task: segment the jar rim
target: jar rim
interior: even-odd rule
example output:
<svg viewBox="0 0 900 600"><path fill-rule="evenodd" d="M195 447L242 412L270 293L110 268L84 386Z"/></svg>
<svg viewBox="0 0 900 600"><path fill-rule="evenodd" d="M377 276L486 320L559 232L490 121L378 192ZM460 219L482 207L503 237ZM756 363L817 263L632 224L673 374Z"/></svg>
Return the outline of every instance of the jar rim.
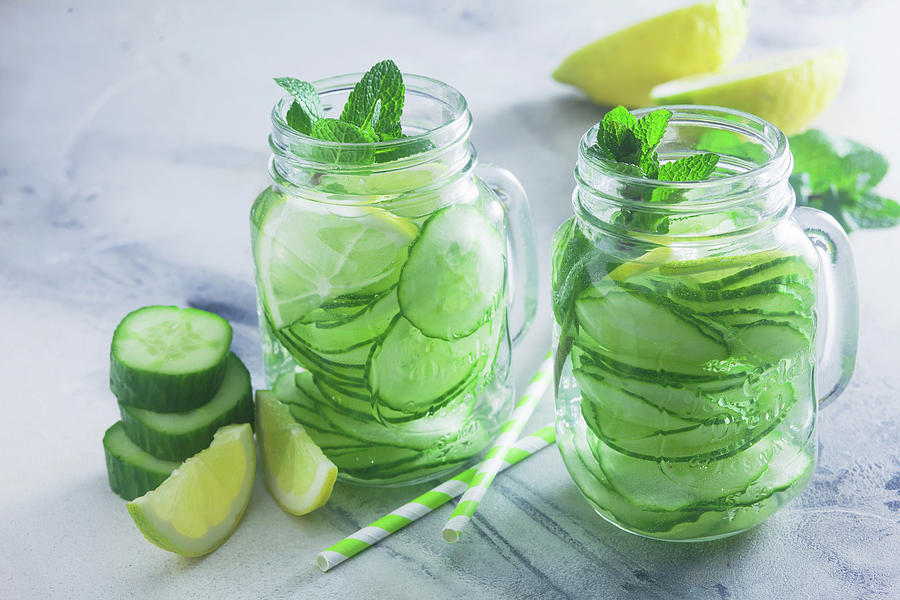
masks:
<svg viewBox="0 0 900 600"><path fill-rule="evenodd" d="M295 130L287 124L285 115L293 100L292 96L285 94L272 109L271 116L274 129L280 139L289 142L324 148L350 150L356 148L400 149L416 145L424 141L443 140L440 145L434 144L435 148L449 144L468 134L471 127L471 117L465 97L455 87L436 79L418 74L402 73L406 96L411 94L432 99L442 103L449 109L449 116L438 125L425 131L396 140L372 142L341 142L321 140ZM321 97L331 94L351 91L364 74L360 72L343 74L316 80L311 83Z"/></svg>
<svg viewBox="0 0 900 600"><path fill-rule="evenodd" d="M579 166L584 163L599 174L621 183L636 186L649 190L656 188L703 190L713 191L717 189L732 188L736 185L755 180L778 181L789 176L793 162L787 137L779 128L761 117L734 109L705 105L667 105L630 111L638 118L655 110L666 109L673 112L669 124L704 126L721 130L727 130L754 138L764 146L768 155L764 162L739 173L727 174L706 180L682 182L671 182L628 175L615 171L609 164L593 156L587 150L596 140L598 125L592 127L581 137L579 149ZM665 209L684 210L718 206L729 203L728 199L713 193L703 199L694 198L688 202L655 202L656 208ZM576 167L576 179L583 184L585 179L579 175ZM637 207L646 203L633 202ZM632 204L626 200L624 204Z"/></svg>

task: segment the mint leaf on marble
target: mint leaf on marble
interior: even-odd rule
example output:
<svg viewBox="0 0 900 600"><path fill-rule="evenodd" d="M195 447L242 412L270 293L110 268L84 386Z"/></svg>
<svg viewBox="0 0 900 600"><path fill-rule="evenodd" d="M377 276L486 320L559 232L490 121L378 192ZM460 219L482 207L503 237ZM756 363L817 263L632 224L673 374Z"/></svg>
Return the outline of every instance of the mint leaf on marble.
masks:
<svg viewBox="0 0 900 600"><path fill-rule="evenodd" d="M873 189L884 177L888 170L888 163L885 157L867 146L843 137L831 135L819 130L810 130L790 137L790 145L794 160L794 167L790 180L795 192L798 206L810 206L828 212L849 232L858 229L895 226L900 223L900 204L878 194Z"/></svg>
<svg viewBox="0 0 900 600"><path fill-rule="evenodd" d="M394 62L388 59L378 63L370 69L354 87L340 116L340 120L357 126L362 129L372 131L377 134L387 134L395 139L401 135L400 119L405 99L405 88L400 70Z"/></svg>
<svg viewBox="0 0 900 600"><path fill-rule="evenodd" d="M319 96L312 84L298 79L287 77L281 77L273 80L280 86L286 90L294 99L286 114L286 119L288 126L302 133L309 135L314 122L324 116Z"/></svg>

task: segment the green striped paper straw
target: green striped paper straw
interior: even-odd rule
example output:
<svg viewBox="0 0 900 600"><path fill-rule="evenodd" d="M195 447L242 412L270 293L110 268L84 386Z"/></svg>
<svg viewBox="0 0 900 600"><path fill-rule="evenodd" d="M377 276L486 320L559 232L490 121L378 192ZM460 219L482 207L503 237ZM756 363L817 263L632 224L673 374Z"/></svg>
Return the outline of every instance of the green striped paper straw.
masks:
<svg viewBox="0 0 900 600"><path fill-rule="evenodd" d="M548 353L537 372L532 379L525 393L518 402L510 417L501 428L501 432L493 447L489 451L442 531L442 538L450 544L458 541L462 530L469 522L496 475L504 464L507 453L512 448L534 410L537 403L549 387L553 365L552 360L552 353Z"/></svg>
<svg viewBox="0 0 900 600"><path fill-rule="evenodd" d="M473 466L383 517L373 523L331 546L317 555L316 564L324 572L338 565L441 506L465 491L470 481L478 470L478 466ZM502 470L525 459L555 441L555 431L553 425L547 425L518 441L506 455Z"/></svg>

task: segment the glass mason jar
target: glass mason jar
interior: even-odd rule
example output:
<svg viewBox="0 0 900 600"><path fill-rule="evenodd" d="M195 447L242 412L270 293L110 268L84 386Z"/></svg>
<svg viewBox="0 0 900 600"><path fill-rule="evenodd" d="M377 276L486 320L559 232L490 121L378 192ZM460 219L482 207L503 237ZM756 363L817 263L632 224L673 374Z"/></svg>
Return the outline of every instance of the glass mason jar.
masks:
<svg viewBox="0 0 900 600"><path fill-rule="evenodd" d="M392 142L361 144L329 142L308 137L286 126L285 116L292 99L284 97L272 111L270 174L273 182L256 200L251 211L251 234L258 295L258 308L266 381L339 470L340 479L371 485L407 484L433 479L459 468L483 450L511 410L513 397L510 376L511 343L522 335L533 318L536 304L536 261L529 212L523 188L511 174L497 167L478 166L469 137L472 121L464 97L449 85L424 77L405 74L406 96L402 126L408 137ZM337 116L361 74L349 74L315 82L326 116ZM516 327L511 335L508 324L513 274L518 276ZM508 254L516 255L509 270Z"/></svg>
<svg viewBox="0 0 900 600"><path fill-rule="evenodd" d="M597 512L605 519L627 531L656 539L694 541L728 536L757 525L798 494L811 478L816 460L816 408L845 388L855 365L858 321L854 267L847 236L828 214L808 208L794 209L795 197L788 180L793 163L785 135L769 123L745 113L712 107L672 106L673 115L658 154L663 163L703 151L721 155L713 179L697 182L669 183L625 176L591 155L596 127L583 136L575 172L574 217L561 227L554 238L552 260L558 444L570 475Z"/></svg>

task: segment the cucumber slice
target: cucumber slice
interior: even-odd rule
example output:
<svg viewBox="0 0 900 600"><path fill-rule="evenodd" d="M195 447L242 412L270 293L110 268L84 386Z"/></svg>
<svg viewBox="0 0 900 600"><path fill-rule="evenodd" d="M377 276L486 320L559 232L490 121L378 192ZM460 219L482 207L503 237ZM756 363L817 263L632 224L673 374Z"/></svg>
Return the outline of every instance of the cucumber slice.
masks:
<svg viewBox="0 0 900 600"><path fill-rule="evenodd" d="M125 500L132 500L159 486L181 463L159 459L147 453L128 438L121 422L117 422L106 431L103 438L103 444L110 486L113 491Z"/></svg>
<svg viewBox="0 0 900 600"><path fill-rule="evenodd" d="M597 418L610 422L625 421L654 427L658 430L671 430L697 426L696 422L684 419L664 409L641 396L611 385L600 371L595 369L575 369L573 373L582 394L582 402L590 402L597 414Z"/></svg>
<svg viewBox="0 0 900 600"><path fill-rule="evenodd" d="M473 205L456 205L439 210L427 220L410 249L408 258L402 269L398 287L399 305L405 318L427 336L446 340L467 337L477 330L491 315L503 293L506 269L505 258L506 246L498 231Z"/></svg>
<svg viewBox="0 0 900 600"><path fill-rule="evenodd" d="M809 315L811 310L805 303L802 296L789 286L781 285L776 285L769 289L756 294L748 294L738 298L722 300L712 300L700 301L682 297L676 292L671 293L669 297L682 307L694 314L703 314L709 316L714 316L746 310L757 310L761 312L780 314L787 313Z"/></svg>
<svg viewBox="0 0 900 600"><path fill-rule="evenodd" d="M594 453L610 486L636 505L655 511L674 511L697 505L714 504L729 496L745 492L765 471L774 454L774 437L781 438L781 433L761 439L743 451L719 460L668 463L670 462L637 459L618 452L601 442L595 444Z"/></svg>
<svg viewBox="0 0 900 600"><path fill-rule="evenodd" d="M334 429L351 439L375 446L384 445L426 450L447 441L447 432L460 432L469 419L471 407L464 406L445 414L398 423L385 423L370 415L365 418L359 418L345 410L340 410L320 391L311 373L299 373L296 377L296 386L315 403L317 414L328 421Z"/></svg>
<svg viewBox="0 0 900 600"><path fill-rule="evenodd" d="M751 360L755 359L761 365L771 365L783 359L794 357L802 353L810 353L812 345L812 339L810 335L782 321L764 319L754 323L735 327L737 334L737 346L745 350L750 355L746 358Z"/></svg>
<svg viewBox="0 0 900 600"><path fill-rule="evenodd" d="M815 298L814 291L806 286L807 280L801 276L793 275L786 275L775 277L746 286L723 289L702 289L681 284L671 285L669 294L675 299L699 302L706 304L732 300L743 301L750 297L766 294L785 289L789 289L797 295L802 303L802 310L796 311L806 314L813 309ZM749 307L746 301L743 307Z"/></svg>
<svg viewBox="0 0 900 600"><path fill-rule="evenodd" d="M363 296L359 295L349 294L324 303L306 313L295 322L306 324L328 324L334 326L357 318L366 312L370 307L381 296L367 295Z"/></svg>
<svg viewBox="0 0 900 600"><path fill-rule="evenodd" d="M388 408L407 413L422 413L436 410L452 398L482 372L496 351L500 327L489 321L469 336L451 342L426 336L403 317L398 317L391 326L383 339L375 346L367 365L367 382L372 396L381 404Z"/></svg>
<svg viewBox="0 0 900 600"><path fill-rule="evenodd" d="M677 384L672 382L634 377L594 363L588 363L581 369L594 377L600 378L609 386L617 389L617 393L626 393L640 398L661 410L687 421L704 422L725 420L733 418L739 414L740 408L748 402L744 389L745 377L726 378L706 384Z"/></svg>
<svg viewBox="0 0 900 600"><path fill-rule="evenodd" d="M723 259L714 259L710 264L712 268L704 270L698 269L694 270L678 266L677 264L664 264L659 266L659 274L665 277L673 277L687 284L693 284L700 288L709 290L724 289L733 289L749 286L781 276L796 276L798 280L811 283L814 277L814 272L800 256L786 255L775 256L773 252L765 252L756 254L757 260L750 259L745 264L744 260L727 262L720 266L716 266Z"/></svg>
<svg viewBox="0 0 900 600"><path fill-rule="evenodd" d="M343 353L372 342L384 332L399 311L396 292L391 292L367 306L366 310L352 319L336 322L319 322L307 324L299 321L289 326L290 334L314 352L328 354Z"/></svg>
<svg viewBox="0 0 900 600"><path fill-rule="evenodd" d="M183 461L209 446L217 430L222 426L234 423L253 423L253 406L250 374L237 356L230 352L226 360L224 378L216 393L208 403L196 409L181 413L160 413L119 403L123 428L130 439L149 454L166 460Z"/></svg>
<svg viewBox="0 0 900 600"><path fill-rule="evenodd" d="M634 288L627 290L616 284L593 286L576 300L575 311L579 329L588 336L585 345L598 348L613 356L627 357L628 362L638 367L650 370L666 369L689 374L704 374L706 363L727 359L730 351L723 341L703 328L701 324L677 307L674 303L659 295L643 293Z"/></svg>
<svg viewBox="0 0 900 600"><path fill-rule="evenodd" d="M802 480L811 476L814 462L810 453L794 445L777 442L774 448L774 455L768 464L766 471L758 478L743 492L726 500L727 505L750 506L770 497L776 493L780 492L799 484Z"/></svg>
<svg viewBox="0 0 900 600"><path fill-rule="evenodd" d="M181 412L194 409L206 403L216 392L224 375L225 360L232 340L232 329L228 322L215 314L192 308L182 309L172 306L148 306L129 313L119 324L114 332L111 347L110 388L121 403L158 412Z"/></svg>
<svg viewBox="0 0 900 600"><path fill-rule="evenodd" d="M669 371L662 369L648 369L637 366L615 359L596 348L583 343L579 343L572 346L571 352L574 368L581 368L586 365L598 366L635 379L641 379L663 385L670 384L679 385L708 384L727 383L735 385L747 375L746 369L736 364L733 371L719 371L713 370L705 371L701 374L694 374ZM631 359L626 355L623 359Z"/></svg>
<svg viewBox="0 0 900 600"><path fill-rule="evenodd" d="M680 462L721 459L746 449L778 426L790 411L796 401L792 386L786 383L771 382L770 386L750 398L739 416L726 422L695 423L686 427L664 430L653 425L628 421L608 421L593 401L583 401L581 406L582 414L588 427L611 448L634 457L653 460L662 459L673 462Z"/></svg>

